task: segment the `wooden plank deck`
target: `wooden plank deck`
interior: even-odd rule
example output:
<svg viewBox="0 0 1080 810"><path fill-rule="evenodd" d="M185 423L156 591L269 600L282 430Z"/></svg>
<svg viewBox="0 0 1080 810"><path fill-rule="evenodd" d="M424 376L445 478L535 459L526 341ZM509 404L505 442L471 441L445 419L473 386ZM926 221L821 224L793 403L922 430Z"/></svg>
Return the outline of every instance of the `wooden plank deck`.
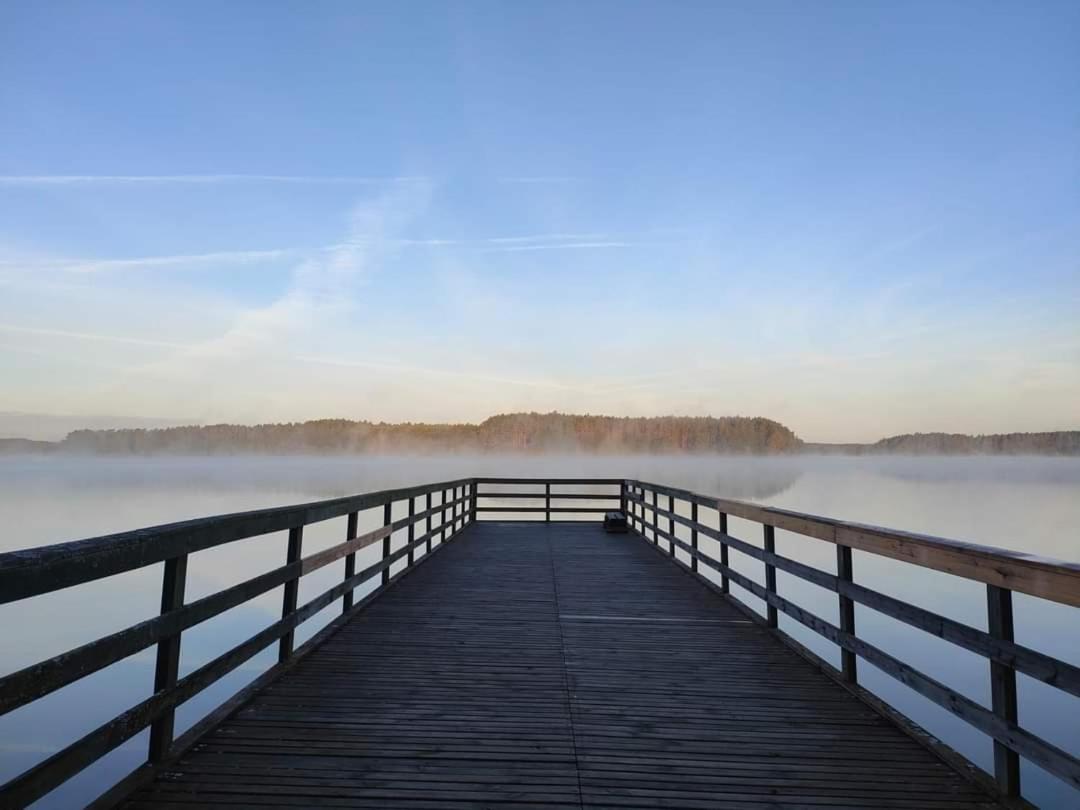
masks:
<svg viewBox="0 0 1080 810"><path fill-rule="evenodd" d="M123 805L128 808L257 807L583 807L788 808L859 807L945 809L998 806L990 797L656 552L635 535L605 535L598 524L482 522L471 526L207 736L199 745Z"/></svg>

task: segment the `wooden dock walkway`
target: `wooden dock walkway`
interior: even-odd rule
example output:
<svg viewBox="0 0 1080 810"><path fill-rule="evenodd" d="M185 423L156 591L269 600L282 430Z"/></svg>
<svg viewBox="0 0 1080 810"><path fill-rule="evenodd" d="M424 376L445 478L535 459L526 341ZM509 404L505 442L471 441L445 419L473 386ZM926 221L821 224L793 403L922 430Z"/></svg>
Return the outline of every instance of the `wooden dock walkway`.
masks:
<svg viewBox="0 0 1080 810"><path fill-rule="evenodd" d="M336 634L250 701L123 805L131 809L208 807L608 807L762 808L798 807L957 808L998 806L992 798L637 537L604 533L598 523L483 523L471 524L451 543L344 625Z"/></svg>
<svg viewBox="0 0 1080 810"><path fill-rule="evenodd" d="M1080 667L1014 639L1012 593L1080 609L1080 564L710 496L641 480L465 478L257 511L220 515L0 554L0 605L155 566L161 573L161 613L15 671L0 674L0 716L50 696L145 650L157 649L152 693L0 785L0 810L29 807L149 729L145 760L101 794L84 796L90 808L423 807L915 808L1030 807L1021 788L1021 765L1040 768L1080 794L1080 759L1022 724L1017 674L1072 697L1080 697ZM962 693L860 635L856 618L868 609L985 659L990 700ZM875 555L977 583L987 592L985 625L969 624L874 589L858 576L861 555ZM993 773L951 750L859 684L863 665L870 665L974 728L993 747ZM189 557L247 538L282 544L282 564L194 600L184 598ZM193 669L181 666L184 632L270 593L281 594L281 617ZM272 646L278 662L189 728L175 728L177 709ZM835 615L819 616L795 600L777 570L836 595ZM780 617L835 644L841 665L835 667L789 637ZM779 531L787 548L824 542L835 550L835 566L812 566L776 551ZM340 580L303 603L298 600L303 577L343 562ZM304 551L305 528L339 520L342 542ZM297 648L296 629L333 606L341 612ZM599 520L613 509L626 533L606 533ZM744 520L732 535L727 518Z"/></svg>

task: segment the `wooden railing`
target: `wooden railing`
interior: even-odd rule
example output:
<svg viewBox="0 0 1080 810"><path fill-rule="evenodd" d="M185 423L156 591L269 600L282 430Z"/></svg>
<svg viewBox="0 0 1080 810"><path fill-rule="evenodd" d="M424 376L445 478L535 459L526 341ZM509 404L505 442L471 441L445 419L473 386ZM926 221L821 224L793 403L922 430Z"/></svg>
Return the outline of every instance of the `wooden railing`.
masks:
<svg viewBox="0 0 1080 810"><path fill-rule="evenodd" d="M776 629L780 612L839 646L842 664L839 670L790 640L825 670L854 687L858 681L858 659L866 661L973 726L994 741L994 777L1003 796L1020 796L1020 756L1025 758L1080 790L1080 759L1018 725L1016 677L1018 672L1080 698L1080 668L1016 642L1013 637L1012 592L1016 591L1069 606L1080 607L1080 565L1043 559L1027 554L824 518L750 503L715 498L654 483L628 479L624 486L632 529L674 558L678 548L687 554L689 561L676 560L736 603L728 588L735 583L765 603L765 619L742 605L748 615ZM858 636L855 624L856 603L987 658L993 707L988 709ZM851 550L855 549L966 578L986 585L988 631L984 631L855 583ZM839 626L832 624L779 594L776 581L777 569L837 594ZM837 558L836 575L775 553L776 528L834 544ZM761 546L728 534L729 515L757 523L763 528ZM733 550L761 562L763 583L750 578L731 567L728 552ZM719 557L703 553L698 542L703 535L719 543ZM704 524L699 513L702 508L716 511L716 529ZM705 568L719 576L719 584L702 575ZM676 525L684 527L689 539L677 537Z"/></svg>
<svg viewBox="0 0 1080 810"><path fill-rule="evenodd" d="M358 611L474 520L521 515L530 520L598 519L614 508L627 514L632 529L773 631L863 698L873 698L858 686L858 660L867 661L994 739L995 778L1004 796L1020 794L1019 761L1021 755L1080 790L1080 760L1018 725L1016 672L1080 697L1080 668L1017 643L1013 637L1011 593L1015 591L1080 608L1080 565L1050 561L1028 555L700 495L684 490L631 479L468 478L283 508L214 517L0 555L0 605L161 563L163 570L160 615L0 678L0 716L152 646L157 646L154 694L0 787L0 806L21 807L44 795L147 727L151 729L146 763L94 803L106 807L186 749L262 687L308 653ZM858 603L987 658L992 688L990 710L858 637L854 605ZM952 574L987 585L988 632L970 626L855 583L852 549ZM287 531L284 565L191 603L184 600L187 563L191 554L246 538ZM281 619L184 677L178 677L182 632L280 586L283 592ZM279 662L177 738L172 732L176 708L276 641ZM777 592L777 569L837 594L839 625L820 618ZM775 553L777 528L830 543L837 549L836 575ZM780 612L839 646L842 664L838 670L800 646L777 628ZM300 578L344 557L344 580L302 605L297 604ZM303 557L304 526L345 517L344 542ZM295 628L340 598L343 613L298 649L294 649ZM762 525L761 546L732 536L728 531L729 515ZM762 563L762 583L730 566L731 550ZM764 601L764 619L730 595L732 582ZM356 571L356 552L381 541L380 561ZM382 527L358 535L359 512L381 509ZM378 587L354 604L353 591L378 577ZM719 543L719 556L707 555L698 544L701 536ZM715 528L702 521L701 508L716 511ZM406 501L406 516L393 520L393 506ZM405 532L404 544L394 550L391 538Z"/></svg>
<svg viewBox="0 0 1080 810"><path fill-rule="evenodd" d="M0 555L0 604L22 600L163 562L161 614L0 678L0 715L6 714L156 644L155 693L0 787L0 807L23 807L40 798L149 726L150 732L146 764L97 801L105 807L167 758L181 753L255 691L301 657L414 565L420 547L430 554L474 519L475 483L469 478L301 505L200 519ZM287 530L284 565L206 597L185 604L184 595L189 555L239 540ZM182 632L276 588L283 588L282 618L184 677L178 677ZM278 664L178 738L173 733L175 709L277 641ZM297 605L300 578L344 557L344 580L302 605ZM341 516L345 518L344 542L302 557L304 527ZM298 650L294 650L295 628L340 598L343 614ZM382 509L382 527L358 535L359 512ZM357 572L356 552L381 541L381 559ZM354 605L354 590L378 576L379 587ZM407 517L392 519L394 503L407 502ZM405 544L392 551L392 537L399 532L406 533ZM392 575L392 566L404 560L404 568Z"/></svg>
<svg viewBox="0 0 1080 810"><path fill-rule="evenodd" d="M521 515L528 519L539 519L540 514L546 522L551 522L553 514L562 519L572 519L584 516L599 516L606 512L626 509L625 492L625 481L621 479L527 478L474 478L475 497L482 503L473 505L474 515L497 514L501 520L508 515Z"/></svg>

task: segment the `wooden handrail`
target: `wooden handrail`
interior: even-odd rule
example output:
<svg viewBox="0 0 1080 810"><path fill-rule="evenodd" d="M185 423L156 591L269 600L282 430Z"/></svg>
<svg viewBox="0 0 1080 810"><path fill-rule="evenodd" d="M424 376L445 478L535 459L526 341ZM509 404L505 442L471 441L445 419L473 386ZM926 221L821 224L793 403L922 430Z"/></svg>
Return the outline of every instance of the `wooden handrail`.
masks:
<svg viewBox="0 0 1080 810"><path fill-rule="evenodd" d="M549 484L554 486L563 485L621 486L625 483L625 479L607 478L525 478L491 477L477 477L469 480L477 484L535 484L542 485Z"/></svg>
<svg viewBox="0 0 1080 810"><path fill-rule="evenodd" d="M705 496L685 490L629 479L626 484L637 485L733 516L825 541L1035 596L1080 608L1080 564L1046 558L1026 553L807 514L740 501Z"/></svg>
<svg viewBox="0 0 1080 810"><path fill-rule="evenodd" d="M1018 725L1015 672L1021 672L1075 696L1080 696L1080 668L1017 643L1013 637L1011 595L1013 589L1065 605L1080 606L1080 565L1026 554L711 497L653 483L629 479L624 483L629 523L636 533L714 589L719 591L794 646L794 642L777 627L780 612L836 644L841 650L842 669L838 670L805 649L799 649L837 679L857 689L857 658L862 658L988 735L994 741L996 782L1003 796L1020 796L1020 755L1080 790L1080 759ZM989 661L993 703L990 710L857 636L854 619L855 602L983 656ZM983 631L857 584L852 569L852 548L986 583L989 631ZM778 569L838 594L840 626L833 625L778 593L775 574ZM775 530L779 528L836 545L838 574L832 574L775 553ZM761 547L728 534L727 518L730 514L763 525L765 529ZM764 584L729 566L729 548L763 563ZM768 615L763 619L728 593L729 580L763 601ZM720 560L700 550L698 534L720 543ZM700 522L699 507L716 510L719 530ZM721 576L720 587L700 574L703 567ZM690 517L678 513L674 502L683 500L690 505ZM690 542L677 536L675 524L689 528ZM658 493L669 497L666 510L658 504ZM686 553L688 563L675 555L676 548ZM666 519L667 531L658 525Z"/></svg>
<svg viewBox="0 0 1080 810"><path fill-rule="evenodd" d="M172 558L243 539L309 525L407 498L471 483L470 478L415 487L383 491L292 506L258 510L178 522L99 537L0 554L0 605L143 567Z"/></svg>
<svg viewBox="0 0 1080 810"><path fill-rule="evenodd" d="M164 561L161 614L0 678L0 715L8 713L155 644L159 649L154 694L0 787L0 807L29 805L150 725L149 765L164 761L174 746L172 715L177 707L277 641L280 667L294 656L292 640L296 627L341 597L346 615L368 603L352 606L352 591L374 576L381 578L377 594L421 561L414 557L418 548L431 549L431 540L451 541L472 518L468 506L477 488L471 478L294 506L200 519L36 549L0 554L0 602L12 602ZM288 529L289 539L284 565L185 605L183 596L189 554L243 538ZM177 676L182 632L272 589L284 586L282 618L183 678ZM302 527L338 516L347 516L346 541L301 558ZM299 578L344 557L347 561L344 580L304 604L298 606ZM358 511L382 506L386 525L357 536ZM355 552L380 541L384 544L380 561L355 572ZM417 512L414 498L441 492L442 502ZM393 503L409 500L408 516L391 521ZM409 534L404 546L391 552L390 538L401 529ZM415 526L423 520L426 532L417 538ZM403 560L406 566L394 575L391 567ZM432 518L439 516L443 523L432 526Z"/></svg>
<svg viewBox="0 0 1080 810"><path fill-rule="evenodd" d="M489 478L473 478L475 486L475 499L483 501L528 500L543 500L543 506L498 506L473 504L473 514L518 514L522 515L543 514L545 522L550 522L553 515L600 515L624 506L625 479L537 478ZM618 491L605 493L552 491L553 486L583 486L618 487ZM543 486L543 491L532 491L482 490L480 485L519 486ZM612 502L611 506L592 506L552 505L561 502L583 501L597 503Z"/></svg>

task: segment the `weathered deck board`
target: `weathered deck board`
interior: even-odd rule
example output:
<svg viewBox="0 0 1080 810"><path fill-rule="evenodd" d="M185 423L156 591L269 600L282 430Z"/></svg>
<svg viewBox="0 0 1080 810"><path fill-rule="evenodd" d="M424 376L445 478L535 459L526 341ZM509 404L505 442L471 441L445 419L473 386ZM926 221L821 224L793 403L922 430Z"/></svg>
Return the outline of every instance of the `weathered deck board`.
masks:
<svg viewBox="0 0 1080 810"><path fill-rule="evenodd" d="M598 524L478 523L417 570L212 733L174 767L129 800L127 808L258 807L637 807L810 808L835 807L956 808L997 806L961 776L632 535L604 535Z"/></svg>

